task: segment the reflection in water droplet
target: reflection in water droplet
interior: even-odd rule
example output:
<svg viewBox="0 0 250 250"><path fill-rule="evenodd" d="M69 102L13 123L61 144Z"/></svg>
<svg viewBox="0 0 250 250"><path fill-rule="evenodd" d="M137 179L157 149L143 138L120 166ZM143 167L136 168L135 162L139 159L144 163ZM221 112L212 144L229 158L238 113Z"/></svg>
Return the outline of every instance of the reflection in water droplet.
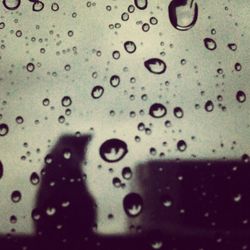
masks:
<svg viewBox="0 0 250 250"><path fill-rule="evenodd" d="M136 193L130 193L126 195L123 200L123 206L124 210L129 217L135 217L139 215L142 212L143 208L143 201L142 196Z"/></svg>
<svg viewBox="0 0 250 250"><path fill-rule="evenodd" d="M125 50L129 53L134 53L136 50L136 46L134 42L132 41L126 41L124 44L124 46Z"/></svg>
<svg viewBox="0 0 250 250"><path fill-rule="evenodd" d="M154 74L162 74L166 71L167 67L165 62L160 59L156 58L152 58L144 62L144 65L149 71L150 72Z"/></svg>
<svg viewBox="0 0 250 250"><path fill-rule="evenodd" d="M212 101L210 100L209 100L205 103L205 107L204 107L207 112L212 112L214 108L214 105Z"/></svg>
<svg viewBox="0 0 250 250"><path fill-rule="evenodd" d="M239 63L236 63L234 67L236 71L241 71L242 67L243 66Z"/></svg>
<svg viewBox="0 0 250 250"><path fill-rule="evenodd" d="M184 152L186 150L187 146L186 142L183 140L181 140L177 142L177 148L180 152Z"/></svg>
<svg viewBox="0 0 250 250"><path fill-rule="evenodd" d="M61 101L62 106L65 107L69 107L72 103L72 101L70 97L68 96L64 96Z"/></svg>
<svg viewBox="0 0 250 250"><path fill-rule="evenodd" d="M134 0L134 3L135 5L138 9L143 10L147 8L148 4L148 0Z"/></svg>
<svg viewBox="0 0 250 250"><path fill-rule="evenodd" d="M33 172L30 177L30 180L31 184L36 185L40 182L40 180L39 175L35 172Z"/></svg>
<svg viewBox="0 0 250 250"><path fill-rule="evenodd" d="M159 103L155 103L151 105L149 112L150 115L155 118L161 118L165 116L167 112L167 110L165 106L163 104Z"/></svg>
<svg viewBox="0 0 250 250"><path fill-rule="evenodd" d="M93 97L91 98L98 99L104 94L104 88L102 86L98 85L96 86L92 89L91 95Z"/></svg>
<svg viewBox="0 0 250 250"><path fill-rule="evenodd" d="M204 41L204 44L207 49L213 51L211 50L215 50L217 48L217 44L216 43L213 39L209 38L206 38L202 41Z"/></svg>
<svg viewBox="0 0 250 250"><path fill-rule="evenodd" d="M242 103L246 101L246 96L245 92L244 92L241 90L239 90L236 95L236 98L238 102Z"/></svg>
<svg viewBox="0 0 250 250"><path fill-rule="evenodd" d="M171 207L173 203L172 199L168 196L170 195L163 195L161 199L163 206L169 208L167 207Z"/></svg>
<svg viewBox="0 0 250 250"><path fill-rule="evenodd" d="M234 43L229 43L228 46L229 49L233 51L236 51L237 49L237 45Z"/></svg>
<svg viewBox="0 0 250 250"><path fill-rule="evenodd" d="M3 4L6 9L10 10L14 10L18 9L19 5L20 7L21 1L22 0L3 0Z"/></svg>
<svg viewBox="0 0 250 250"><path fill-rule="evenodd" d="M44 3L40 1L34 0L34 2L32 8L33 11L38 12L42 10L43 10L44 6Z"/></svg>
<svg viewBox="0 0 250 250"><path fill-rule="evenodd" d="M120 82L120 77L118 75L115 75L111 76L110 80L110 84L112 87L116 87L119 86Z"/></svg>
<svg viewBox="0 0 250 250"><path fill-rule="evenodd" d="M9 130L9 128L7 124L3 123L4 124L0 124L0 136L4 136L8 134Z"/></svg>
<svg viewBox="0 0 250 250"><path fill-rule="evenodd" d="M192 0L173 0L170 4L168 9L169 11L169 15L170 21L173 27L178 30L182 31L186 31L190 29L196 24L198 17L198 7L197 3Z"/></svg>
<svg viewBox="0 0 250 250"><path fill-rule="evenodd" d="M124 167L122 170L122 177L127 180L131 179L133 174L131 168L129 167Z"/></svg>
<svg viewBox="0 0 250 250"><path fill-rule="evenodd" d="M33 72L35 68L35 65L32 63L28 63L26 67L26 68L28 72Z"/></svg>
<svg viewBox="0 0 250 250"><path fill-rule="evenodd" d="M11 200L15 203L19 202L21 200L22 196L20 191L16 190L17 191L13 191L11 195Z"/></svg>
<svg viewBox="0 0 250 250"><path fill-rule="evenodd" d="M175 107L173 111L175 117L178 118L182 118L184 115L184 113L181 107Z"/></svg>
<svg viewBox="0 0 250 250"><path fill-rule="evenodd" d="M111 139L107 140L100 146L99 151L100 155L103 160L111 163L120 161L128 152L127 145L125 142L119 139L113 138L115 139Z"/></svg>

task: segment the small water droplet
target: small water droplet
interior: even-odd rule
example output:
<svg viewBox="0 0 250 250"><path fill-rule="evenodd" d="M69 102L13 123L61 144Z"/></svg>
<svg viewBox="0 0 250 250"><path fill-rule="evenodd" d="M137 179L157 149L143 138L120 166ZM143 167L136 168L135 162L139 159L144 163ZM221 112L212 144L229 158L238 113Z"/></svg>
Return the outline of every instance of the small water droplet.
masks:
<svg viewBox="0 0 250 250"><path fill-rule="evenodd" d="M40 182L40 178L38 174L35 172L33 172L30 176L30 180L31 184L36 185Z"/></svg>
<svg viewBox="0 0 250 250"><path fill-rule="evenodd" d="M212 112L214 109L214 105L212 101L210 100L208 100L205 104L205 106L204 107L207 112Z"/></svg>
<svg viewBox="0 0 250 250"><path fill-rule="evenodd" d="M180 152L184 152L186 150L187 146L186 142L183 140L179 140L177 143L177 148Z"/></svg>
<svg viewBox="0 0 250 250"><path fill-rule="evenodd" d="M122 177L127 180L131 179L133 174L132 175L132 171L130 167L124 167L122 170Z"/></svg>
<svg viewBox="0 0 250 250"><path fill-rule="evenodd" d="M20 191L16 190L17 191L13 191L11 195L11 200L15 203L19 202L21 200L22 196Z"/></svg>
<svg viewBox="0 0 250 250"><path fill-rule="evenodd" d="M236 98L238 102L242 103L246 101L246 95L244 91L240 90L236 93Z"/></svg>
<svg viewBox="0 0 250 250"><path fill-rule="evenodd" d="M116 87L119 86L120 82L120 77L118 75L115 75L111 76L110 80L110 84L112 87Z"/></svg>
<svg viewBox="0 0 250 250"><path fill-rule="evenodd" d="M213 39L209 38L206 38L202 41L204 41L204 44L207 49L212 51L216 49L217 48L217 44L216 43Z"/></svg>
<svg viewBox="0 0 250 250"><path fill-rule="evenodd" d="M6 136L8 134L9 130L9 128L7 124L3 123L1 124L0 125L0 136Z"/></svg>
<svg viewBox="0 0 250 250"><path fill-rule="evenodd" d="M181 107L175 107L173 111L175 117L178 118L182 118L184 115L184 113Z"/></svg>
<svg viewBox="0 0 250 250"><path fill-rule="evenodd" d="M148 0L134 0L134 3L135 5L138 9L143 10L147 8L148 4Z"/></svg>
<svg viewBox="0 0 250 250"><path fill-rule="evenodd" d="M69 107L72 103L72 101L70 97L68 96L64 96L61 101L62 106L65 107Z"/></svg>
<svg viewBox="0 0 250 250"><path fill-rule="evenodd" d="M98 99L104 94L104 88L102 86L98 85L96 86L92 89L91 95L93 97L91 98Z"/></svg>
<svg viewBox="0 0 250 250"><path fill-rule="evenodd" d="M132 41L126 41L124 44L124 46L125 50L129 53L134 53L136 50L136 46L134 42Z"/></svg>

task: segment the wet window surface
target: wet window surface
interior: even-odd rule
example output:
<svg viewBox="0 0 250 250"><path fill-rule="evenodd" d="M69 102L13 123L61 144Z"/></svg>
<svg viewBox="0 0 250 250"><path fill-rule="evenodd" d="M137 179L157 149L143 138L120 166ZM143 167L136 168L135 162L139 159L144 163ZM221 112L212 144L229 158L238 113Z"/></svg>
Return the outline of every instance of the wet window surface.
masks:
<svg viewBox="0 0 250 250"><path fill-rule="evenodd" d="M47 249L79 250L84 249L116 250L141 249L245 250L250 248L250 135L249 67L250 59L250 4L248 0L203 1L199 0L71 0L46 1L42 0L0 0L0 249L38 250Z"/></svg>

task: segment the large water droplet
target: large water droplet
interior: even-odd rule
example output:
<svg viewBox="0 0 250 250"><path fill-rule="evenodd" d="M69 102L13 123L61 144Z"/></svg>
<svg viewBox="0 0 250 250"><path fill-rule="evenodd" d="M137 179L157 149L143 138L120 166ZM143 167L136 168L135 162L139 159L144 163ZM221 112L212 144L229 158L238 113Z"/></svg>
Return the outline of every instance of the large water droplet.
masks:
<svg viewBox="0 0 250 250"><path fill-rule="evenodd" d="M143 208L143 201L142 196L136 193L130 193L124 197L123 202L123 206L124 210L129 217L135 217L139 215L142 212Z"/></svg>
<svg viewBox="0 0 250 250"><path fill-rule="evenodd" d="M166 71L167 67L165 62L160 59L156 58L152 58L144 62L144 66L152 73L155 74L162 74Z"/></svg>
<svg viewBox="0 0 250 250"><path fill-rule="evenodd" d="M149 110L149 113L152 117L157 118L161 118L165 116L167 112L167 110L165 106L163 104L159 103L155 103L153 104L152 104Z"/></svg>
<svg viewBox="0 0 250 250"><path fill-rule="evenodd" d="M21 2L21 0L3 0L3 4L6 9L11 10L15 10L20 6Z"/></svg>
<svg viewBox="0 0 250 250"><path fill-rule="evenodd" d="M99 151L100 155L103 160L111 163L120 161L128 152L127 145L125 142L119 139L113 138L115 139L111 139L107 140L100 146Z"/></svg>
<svg viewBox="0 0 250 250"><path fill-rule="evenodd" d="M134 3L137 8L141 10L142 10L146 9L148 4L148 0L134 0Z"/></svg>
<svg viewBox="0 0 250 250"><path fill-rule="evenodd" d="M194 0L173 0L170 4L168 9L169 11L169 16L172 26L178 30L182 31L186 31L190 29L196 24L198 17L198 7L197 3L194 3Z"/></svg>
<svg viewBox="0 0 250 250"><path fill-rule="evenodd" d="M98 85L96 86L92 89L91 96L95 99L99 99L104 93L104 88L102 86Z"/></svg>
<svg viewBox="0 0 250 250"><path fill-rule="evenodd" d="M3 123L4 124L0 124L0 136L4 136L8 134L9 130L9 128L7 124Z"/></svg>
<svg viewBox="0 0 250 250"><path fill-rule="evenodd" d="M217 44L216 43L213 39L209 38L206 38L202 41L204 41L204 44L207 49L213 51L211 50L215 50L217 48Z"/></svg>

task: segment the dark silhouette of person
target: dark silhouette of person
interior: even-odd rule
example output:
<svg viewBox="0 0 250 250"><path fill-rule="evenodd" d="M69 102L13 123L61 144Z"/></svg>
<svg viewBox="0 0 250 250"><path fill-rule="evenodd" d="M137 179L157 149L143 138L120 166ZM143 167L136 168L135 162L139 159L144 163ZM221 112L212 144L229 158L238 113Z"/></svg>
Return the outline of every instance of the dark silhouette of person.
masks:
<svg viewBox="0 0 250 250"><path fill-rule="evenodd" d="M89 135L79 136L63 135L57 142L51 151L45 158L45 165L42 170L41 185L37 197L37 203L36 207L33 211L33 216L36 220L36 233L42 240L42 242L49 243L50 247L60 247L60 249L77 249L79 242L88 241L96 221L96 214L94 201L90 195L86 185L86 176L82 169L85 162L85 154L88 143L91 140Z"/></svg>

